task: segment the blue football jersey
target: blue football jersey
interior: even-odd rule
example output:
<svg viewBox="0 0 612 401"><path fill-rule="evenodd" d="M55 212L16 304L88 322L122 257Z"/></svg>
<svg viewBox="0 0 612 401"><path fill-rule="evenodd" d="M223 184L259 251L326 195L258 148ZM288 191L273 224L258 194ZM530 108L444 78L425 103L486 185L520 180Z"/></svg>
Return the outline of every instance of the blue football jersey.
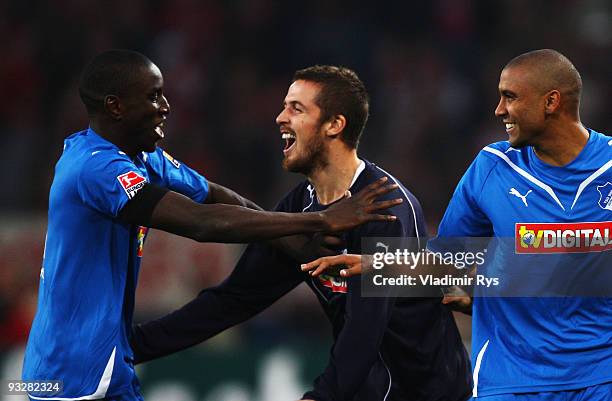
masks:
<svg viewBox="0 0 612 401"><path fill-rule="evenodd" d="M487 275L515 279L515 288L511 282L503 297L497 296L493 290L477 286L474 299L472 345L473 359L474 397L510 393L570 390L612 381L612 299L608 289L607 296L565 296L551 297L542 292L555 285L566 291L577 280L605 288L612 288L608 272L604 283L591 277L593 271L609 270L612 223L612 138L589 129L590 137L585 147L575 160L563 167L551 166L541 161L531 147L515 149L506 141L489 145L480 152L459 183L439 227L438 236L427 245L429 249L436 251L451 238L492 237L500 241L493 254L488 255ZM526 289L534 291L523 297L511 294L525 294ZM558 276L562 268L565 276ZM582 288L587 294L590 288Z"/></svg>
<svg viewBox="0 0 612 401"><path fill-rule="evenodd" d="M133 357L127 336L130 331L137 280L147 228L124 223L116 218L124 206L148 182L163 186L187 196L197 202L204 202L208 193L208 183L204 177L180 163L158 147L153 153L142 153L133 160L114 145L89 129L72 135L65 140L64 151L56 165L54 178L50 192L47 236L40 277L38 305L27 345L22 376L24 380L63 380L63 393L52 396L56 399L95 399L133 393L137 383L132 362Z"/></svg>

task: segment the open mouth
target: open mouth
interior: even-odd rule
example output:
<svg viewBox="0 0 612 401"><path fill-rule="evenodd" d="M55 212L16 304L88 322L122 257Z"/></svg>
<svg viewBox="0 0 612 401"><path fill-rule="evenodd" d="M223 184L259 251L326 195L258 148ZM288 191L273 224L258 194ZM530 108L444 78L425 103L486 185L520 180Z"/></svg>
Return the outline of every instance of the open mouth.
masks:
<svg viewBox="0 0 612 401"><path fill-rule="evenodd" d="M296 137L295 133L291 132L283 132L282 135L282 139L286 140L285 141L285 146L282 152L286 154L291 151L294 146L296 142Z"/></svg>
<svg viewBox="0 0 612 401"><path fill-rule="evenodd" d="M155 128L155 131L157 135L158 135L160 139L163 139L165 134L163 130L164 124L163 120L162 122L158 124Z"/></svg>
<svg viewBox="0 0 612 401"><path fill-rule="evenodd" d="M515 128L516 124L514 123L505 123L505 128L507 133L509 133Z"/></svg>

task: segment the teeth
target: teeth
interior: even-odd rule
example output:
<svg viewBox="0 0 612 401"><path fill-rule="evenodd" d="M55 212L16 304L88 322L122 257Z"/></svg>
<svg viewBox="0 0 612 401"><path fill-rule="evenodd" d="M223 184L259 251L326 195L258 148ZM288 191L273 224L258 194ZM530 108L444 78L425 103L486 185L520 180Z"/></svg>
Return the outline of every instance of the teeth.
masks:
<svg viewBox="0 0 612 401"><path fill-rule="evenodd" d="M505 123L505 126L507 130L514 128L515 124L516 123Z"/></svg>
<svg viewBox="0 0 612 401"><path fill-rule="evenodd" d="M282 139L296 139L296 135L292 133L282 133Z"/></svg>
<svg viewBox="0 0 612 401"><path fill-rule="evenodd" d="M158 125L155 129L155 132L162 138L164 138L164 133L161 127L164 124L162 124Z"/></svg>

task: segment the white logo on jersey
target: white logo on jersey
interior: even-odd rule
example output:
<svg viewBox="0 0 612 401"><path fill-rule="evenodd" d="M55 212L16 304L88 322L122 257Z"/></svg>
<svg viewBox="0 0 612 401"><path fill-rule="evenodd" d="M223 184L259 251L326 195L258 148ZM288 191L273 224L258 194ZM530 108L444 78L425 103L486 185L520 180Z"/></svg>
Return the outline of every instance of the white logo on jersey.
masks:
<svg viewBox="0 0 612 401"><path fill-rule="evenodd" d="M527 199L526 199L528 195L533 191L531 190L529 190L525 195L521 195L514 187L512 187L509 192L509 194L513 195L521 199L527 208L528 206Z"/></svg>
<svg viewBox="0 0 612 401"><path fill-rule="evenodd" d="M389 249L388 245L385 244L381 242L377 242L376 245L376 247L379 247L384 248L386 254L388 251L388 247Z"/></svg>
<svg viewBox="0 0 612 401"><path fill-rule="evenodd" d="M607 210L612 210L612 183L606 181L606 184L596 187L596 188L600 195L599 199L598 204L602 209Z"/></svg>
<svg viewBox="0 0 612 401"><path fill-rule="evenodd" d="M509 148L503 153L509 153L510 151L514 151L520 153L521 153L521 150L510 147L511 148Z"/></svg>

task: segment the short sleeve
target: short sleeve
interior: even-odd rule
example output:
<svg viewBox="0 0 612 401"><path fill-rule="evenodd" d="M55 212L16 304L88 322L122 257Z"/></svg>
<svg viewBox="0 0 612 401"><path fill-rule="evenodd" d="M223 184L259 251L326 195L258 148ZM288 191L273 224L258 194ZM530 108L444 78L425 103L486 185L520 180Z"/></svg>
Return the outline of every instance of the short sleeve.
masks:
<svg viewBox="0 0 612 401"><path fill-rule="evenodd" d="M101 153L86 161L77 179L77 188L78 194L84 204L105 215L116 217L129 200L135 196L138 191L146 185L147 180L143 174L132 161L119 155L107 158Z"/></svg>
<svg viewBox="0 0 612 401"><path fill-rule="evenodd" d="M151 183L159 185L184 195L196 202L202 203L206 200L209 190L209 184L206 178L183 163L180 162L161 148L157 148L155 152L145 154L143 160L149 173Z"/></svg>

